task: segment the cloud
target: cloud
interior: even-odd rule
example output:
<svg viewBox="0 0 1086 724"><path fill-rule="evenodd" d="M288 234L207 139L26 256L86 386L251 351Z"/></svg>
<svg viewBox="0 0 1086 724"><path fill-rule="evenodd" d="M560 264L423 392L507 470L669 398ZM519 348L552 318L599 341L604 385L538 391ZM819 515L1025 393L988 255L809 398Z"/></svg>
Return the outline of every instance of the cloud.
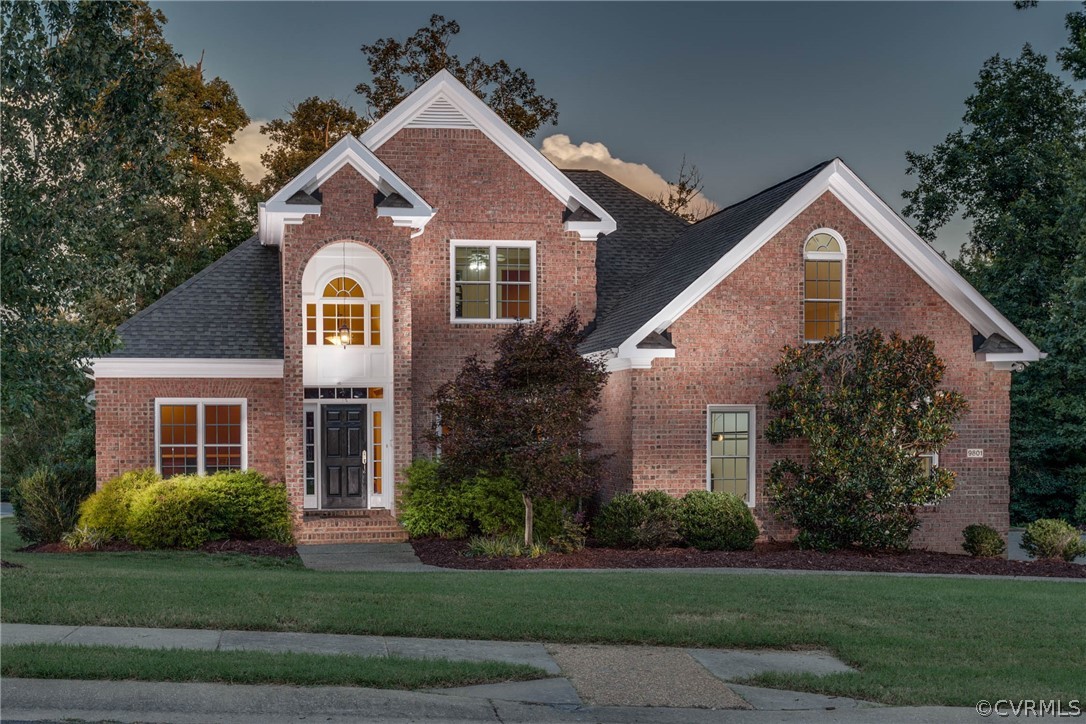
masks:
<svg viewBox="0 0 1086 724"><path fill-rule="evenodd" d="M649 199L667 195L670 185L664 177L645 164L629 162L613 156L606 146L599 142L585 142L575 145L567 134L556 134L543 139L541 151L552 162L561 169L584 169L601 171ZM688 206L701 208L710 213L720 207L700 193Z"/></svg>
<svg viewBox="0 0 1086 724"><path fill-rule="evenodd" d="M260 126L268 122L258 120L252 122L235 134L235 140L225 148L226 155L240 165L243 174L247 180L254 183L260 181L265 174L265 170L260 160L260 156L270 144L269 138L259 132Z"/></svg>

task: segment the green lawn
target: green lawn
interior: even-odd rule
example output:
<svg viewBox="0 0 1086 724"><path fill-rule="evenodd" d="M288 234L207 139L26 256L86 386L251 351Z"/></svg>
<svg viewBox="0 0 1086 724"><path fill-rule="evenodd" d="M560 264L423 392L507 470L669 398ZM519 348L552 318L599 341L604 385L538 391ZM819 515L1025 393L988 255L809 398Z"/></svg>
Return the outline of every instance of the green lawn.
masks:
<svg viewBox="0 0 1086 724"><path fill-rule="evenodd" d="M61 679L95 679L263 684L334 685L397 689L412 689L465 686L478 684L546 678L551 675L536 667L498 662L479 662L411 659L399 657L386 658L249 651L152 650L102 646L74 646L51 644L29 644L0 647L0 674L6 677Z"/></svg>
<svg viewBox="0 0 1086 724"><path fill-rule="evenodd" d="M413 574L315 572L290 563L194 553L58 554L15 554L10 551L18 543L9 519L0 526L0 550L4 558L26 567L3 570L3 622L330 632L362 634L575 642L641 643L706 647L826 648L861 670L858 674L815 680L799 676L775 677L773 684L898 704L974 705L978 699L1081 699L1086 663L1086 586L1080 583L908 578L875 576L540 573L460 572Z"/></svg>

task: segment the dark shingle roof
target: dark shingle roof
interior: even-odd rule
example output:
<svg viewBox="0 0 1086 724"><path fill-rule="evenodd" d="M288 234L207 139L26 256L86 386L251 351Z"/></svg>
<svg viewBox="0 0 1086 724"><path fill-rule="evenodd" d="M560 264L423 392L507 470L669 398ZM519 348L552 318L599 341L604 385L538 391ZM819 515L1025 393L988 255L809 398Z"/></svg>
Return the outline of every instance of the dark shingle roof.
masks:
<svg viewBox="0 0 1086 724"><path fill-rule="evenodd" d="M289 205L321 205L320 200L300 190L284 202Z"/></svg>
<svg viewBox="0 0 1086 724"><path fill-rule="evenodd" d="M283 359L283 333L279 250L275 247L263 247L255 235L119 326L116 332L122 343L110 357Z"/></svg>
<svg viewBox="0 0 1086 724"><path fill-rule="evenodd" d="M999 333L994 333L973 350L978 353L986 354L991 353L1020 353L1023 351L1020 346L1008 340Z"/></svg>
<svg viewBox="0 0 1086 724"><path fill-rule="evenodd" d="M582 222L599 222L600 218L595 214L586 208L582 206L572 212L566 212L565 221Z"/></svg>
<svg viewBox="0 0 1086 724"><path fill-rule="evenodd" d="M688 223L599 171L583 170L565 170L565 174L616 220L617 230L597 240L596 270L597 274L597 319L601 316L631 288L637 280L656 264L661 254L678 234L689 227Z"/></svg>
<svg viewBox="0 0 1086 724"><path fill-rule="evenodd" d="M412 204L399 193L394 192L379 199L375 205L379 208L412 208Z"/></svg>
<svg viewBox="0 0 1086 724"><path fill-rule="evenodd" d="M581 352L593 352L617 347L681 293L812 179L832 161L827 161L712 215L683 230L665 250L656 249L654 256L659 258L659 263L652 265L649 272L634 285L625 287L622 296L598 316L596 326L581 346ZM597 263L598 285L604 284L601 270Z"/></svg>

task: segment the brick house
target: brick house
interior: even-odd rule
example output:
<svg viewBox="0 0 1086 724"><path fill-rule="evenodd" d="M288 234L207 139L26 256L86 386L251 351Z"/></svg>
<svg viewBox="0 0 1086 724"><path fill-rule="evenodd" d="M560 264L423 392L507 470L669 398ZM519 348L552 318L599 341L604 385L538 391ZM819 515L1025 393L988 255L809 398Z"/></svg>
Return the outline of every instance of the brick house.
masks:
<svg viewBox="0 0 1086 724"><path fill-rule="evenodd" d="M766 536L788 535L766 510L762 486L773 459L790 452L763 442L767 395L781 345L814 341L843 329L872 327L930 336L948 367L947 384L966 395L972 409L937 462L960 473L957 491L925 515L915 546L956 551L962 527L976 521L1008 531L1009 384L1012 370L1041 356L1037 348L969 285L839 159L822 163L690 226L598 171L560 171L444 70L357 138L346 137L260 207L259 233L122 325L118 350L96 362L98 481L151 465L166 475L250 467L287 483L298 542L403 540L394 512L401 471L414 457L431 454L423 434L433 423L427 399L470 352L487 350L493 337L510 323L562 315L574 306L592 326L581 351L606 356L611 372L596 434L611 457L603 491L661 489L676 495L703 488L736 492L751 505Z"/></svg>

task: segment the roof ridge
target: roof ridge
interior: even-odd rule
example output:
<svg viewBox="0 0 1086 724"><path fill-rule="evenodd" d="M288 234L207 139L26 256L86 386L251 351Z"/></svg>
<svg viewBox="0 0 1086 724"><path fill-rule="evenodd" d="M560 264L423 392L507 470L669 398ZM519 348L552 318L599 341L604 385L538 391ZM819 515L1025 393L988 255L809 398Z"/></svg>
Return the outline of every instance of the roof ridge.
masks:
<svg viewBox="0 0 1086 724"><path fill-rule="evenodd" d="M837 159L835 158L817 164L807 169L777 183L763 189L741 200L722 208L710 215L703 218L692 224L692 226L696 226L730 209L737 207L793 181L816 170L821 170Z"/></svg>
<svg viewBox="0 0 1086 724"><path fill-rule="evenodd" d="M116 327L115 334L120 332L131 324L155 312L157 307L164 302L170 299L176 294L190 287L196 282L228 259L251 242L255 241L259 242L258 235L254 234L238 244L233 248L192 276L160 297L149 305L140 310Z"/></svg>
<svg viewBox="0 0 1086 724"><path fill-rule="evenodd" d="M564 173L571 171L581 173L594 173L602 176L623 189L647 202L661 212L681 222L687 227L692 225L692 223L660 206L656 201L633 189L604 171L596 169L559 169Z"/></svg>

